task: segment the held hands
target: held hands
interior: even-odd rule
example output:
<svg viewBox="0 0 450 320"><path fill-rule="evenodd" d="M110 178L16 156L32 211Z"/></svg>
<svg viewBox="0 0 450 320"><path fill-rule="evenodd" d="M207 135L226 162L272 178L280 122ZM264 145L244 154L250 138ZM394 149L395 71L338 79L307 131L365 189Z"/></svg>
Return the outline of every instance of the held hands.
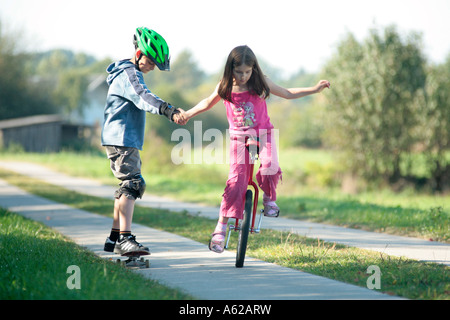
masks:
<svg viewBox="0 0 450 320"><path fill-rule="evenodd" d="M179 108L176 110L178 111L177 113L173 115L173 120L176 124L181 125L185 125L188 121L189 120L186 115L186 113L183 109Z"/></svg>
<svg viewBox="0 0 450 320"><path fill-rule="evenodd" d="M328 88L330 88L330 82L326 80L320 80L318 84L315 86L317 94L318 93L320 93L323 89Z"/></svg>
<svg viewBox="0 0 450 320"><path fill-rule="evenodd" d="M181 108L177 108L177 112L173 114L172 120L177 124L180 125L186 125L190 118L194 116L196 112L192 112L192 109L188 110L187 112ZM309 90L308 94L315 93L320 93L323 89L328 88L330 88L330 82L327 80L320 80L316 86L312 88L308 88ZM207 104L202 104L203 102L207 100L208 99L204 99L200 104L193 108L194 109L200 105L201 106L200 111L201 109L200 113L211 108L215 103L211 105L210 101L204 102Z"/></svg>

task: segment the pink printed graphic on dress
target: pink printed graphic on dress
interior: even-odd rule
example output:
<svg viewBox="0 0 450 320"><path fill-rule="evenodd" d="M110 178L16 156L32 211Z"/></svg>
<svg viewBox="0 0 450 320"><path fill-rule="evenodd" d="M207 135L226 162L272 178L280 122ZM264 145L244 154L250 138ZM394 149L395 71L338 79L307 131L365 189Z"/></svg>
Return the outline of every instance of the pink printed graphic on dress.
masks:
<svg viewBox="0 0 450 320"><path fill-rule="evenodd" d="M254 105L250 102L242 102L236 104L233 109L233 115L234 113L233 122L235 126L236 127L252 127L256 124L254 109Z"/></svg>

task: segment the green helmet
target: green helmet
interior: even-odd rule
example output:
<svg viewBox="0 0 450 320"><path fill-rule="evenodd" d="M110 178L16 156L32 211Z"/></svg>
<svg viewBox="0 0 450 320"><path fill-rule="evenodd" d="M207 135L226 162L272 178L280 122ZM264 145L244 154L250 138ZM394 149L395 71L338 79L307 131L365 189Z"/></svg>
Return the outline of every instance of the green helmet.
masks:
<svg viewBox="0 0 450 320"><path fill-rule="evenodd" d="M152 60L160 70L170 70L170 64L169 49L167 43L163 37L153 30L144 27L136 28L136 32L134 36L134 41L135 47L140 49L142 53Z"/></svg>

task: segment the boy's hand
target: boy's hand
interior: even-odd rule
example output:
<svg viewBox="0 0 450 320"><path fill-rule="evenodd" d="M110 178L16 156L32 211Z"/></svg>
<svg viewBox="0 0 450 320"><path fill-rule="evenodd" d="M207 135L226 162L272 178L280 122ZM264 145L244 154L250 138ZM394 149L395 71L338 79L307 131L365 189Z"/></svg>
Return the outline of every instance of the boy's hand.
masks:
<svg viewBox="0 0 450 320"><path fill-rule="evenodd" d="M173 121L179 125L184 125L186 124L188 120L185 115L185 111L183 109L179 108L177 108L177 113L173 115Z"/></svg>

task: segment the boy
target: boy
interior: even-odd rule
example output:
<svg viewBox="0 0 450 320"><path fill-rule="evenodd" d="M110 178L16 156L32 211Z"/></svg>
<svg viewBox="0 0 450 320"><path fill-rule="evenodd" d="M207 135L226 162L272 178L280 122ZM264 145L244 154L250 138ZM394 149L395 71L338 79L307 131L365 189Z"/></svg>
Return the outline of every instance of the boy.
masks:
<svg viewBox="0 0 450 320"><path fill-rule="evenodd" d="M144 246L137 242L135 236L131 234L131 226L136 198L142 198L146 185L141 173L141 161L139 153L143 146L146 112L165 116L171 121L178 121L183 118L183 110L175 108L151 92L144 83L143 74L152 71L156 66L161 70L170 70L169 49L164 38L154 31L143 27L137 28L134 37L135 53L132 59L119 61L111 64L107 69L108 74L107 81L109 87L104 114L104 122L102 130L102 146L106 146L106 152L111 165L111 169L116 178L121 181L119 189L115 192L114 215L113 225L110 235L106 240L104 250L124 255L135 253L143 255L149 254L149 248Z"/></svg>

